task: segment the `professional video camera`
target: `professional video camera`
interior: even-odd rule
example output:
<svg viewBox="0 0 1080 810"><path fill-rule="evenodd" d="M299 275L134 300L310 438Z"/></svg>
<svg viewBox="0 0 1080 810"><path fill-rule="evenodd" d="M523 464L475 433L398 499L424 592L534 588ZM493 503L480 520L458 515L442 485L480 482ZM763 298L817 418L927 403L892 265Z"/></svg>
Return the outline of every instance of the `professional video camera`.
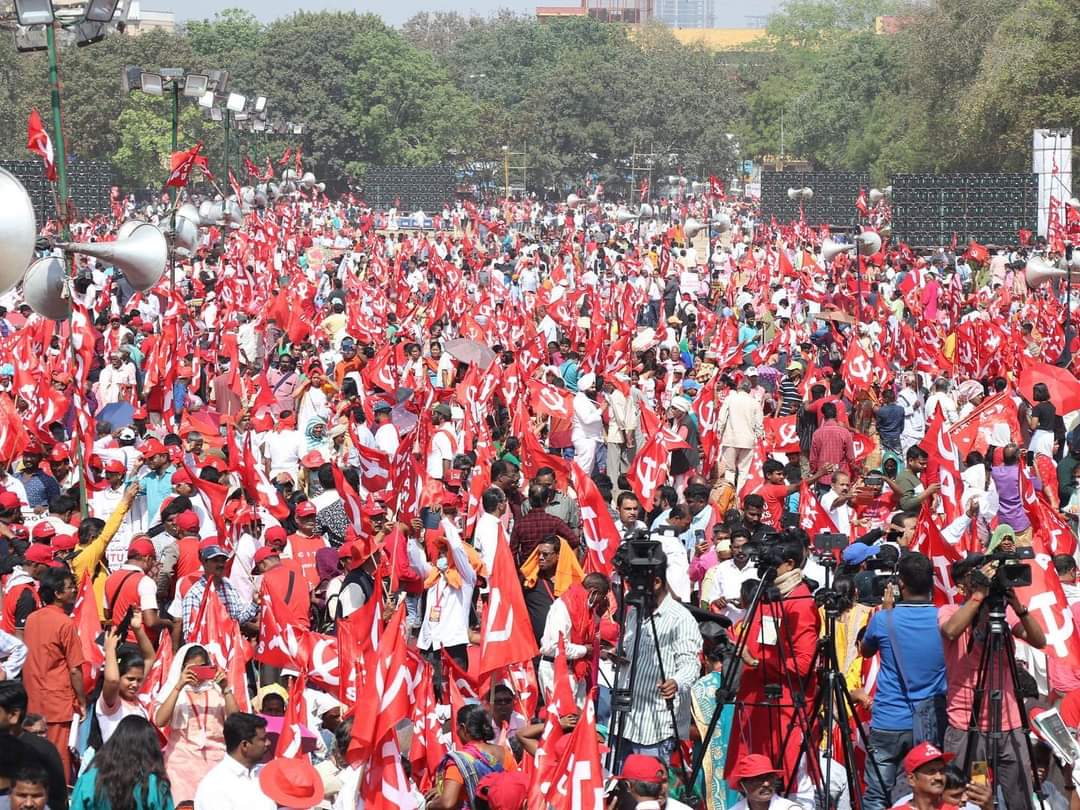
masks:
<svg viewBox="0 0 1080 810"><path fill-rule="evenodd" d="M973 555L967 561L973 568L970 575L974 585L989 588L990 601L998 600L1002 601L1010 590L1020 587L1026 587L1032 585L1032 574L1030 564L1023 562L1034 558L1034 550L1030 547L1018 547L1011 551L997 551L991 554ZM989 577L983 570L989 564L995 564L994 573Z"/></svg>
<svg viewBox="0 0 1080 810"><path fill-rule="evenodd" d="M628 601L647 599L653 597L653 582L658 577L663 578L666 567L666 559L659 541L650 539L648 531L644 529L630 530L624 536L622 542L616 551L613 562L615 568L628 587Z"/></svg>

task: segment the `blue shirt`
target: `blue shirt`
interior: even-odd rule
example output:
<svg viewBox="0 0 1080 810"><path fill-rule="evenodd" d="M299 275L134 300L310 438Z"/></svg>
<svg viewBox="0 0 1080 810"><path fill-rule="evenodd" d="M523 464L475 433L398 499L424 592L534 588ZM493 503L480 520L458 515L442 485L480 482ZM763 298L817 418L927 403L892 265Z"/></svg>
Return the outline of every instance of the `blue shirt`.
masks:
<svg viewBox="0 0 1080 810"><path fill-rule="evenodd" d="M50 501L61 493L59 485L55 479L39 469L30 474L21 474L17 477L23 485L26 492L28 505L31 509L43 506L47 506Z"/></svg>
<svg viewBox="0 0 1080 810"><path fill-rule="evenodd" d="M862 644L865 652L879 651L880 665L872 711L871 728L898 731L912 729L913 704L946 692L945 661L938 621L938 608L932 604L900 603L891 611L880 610L869 620ZM898 657L903 668L902 673L898 673L897 662ZM906 692L901 686L901 675L906 685ZM894 650L893 638L900 650Z"/></svg>
<svg viewBox="0 0 1080 810"><path fill-rule="evenodd" d="M156 516L163 501L172 491L172 483L171 478L176 469L173 465L166 465L157 473L149 472L139 479L141 494L145 495L147 512L151 517Z"/></svg>

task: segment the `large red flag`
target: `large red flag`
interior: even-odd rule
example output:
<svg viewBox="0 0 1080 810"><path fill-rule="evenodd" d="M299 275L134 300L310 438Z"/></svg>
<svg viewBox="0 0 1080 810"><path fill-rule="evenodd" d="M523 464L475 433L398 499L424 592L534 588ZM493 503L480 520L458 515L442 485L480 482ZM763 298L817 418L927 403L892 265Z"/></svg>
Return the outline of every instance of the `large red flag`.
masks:
<svg viewBox="0 0 1080 810"><path fill-rule="evenodd" d="M1073 614L1064 595L1060 580L1050 557L1045 554L1037 554L1035 559L1026 561L1032 571L1032 585L1016 589L1016 595L1022 605L1026 606L1043 630L1047 642L1043 651L1048 656L1073 665L1080 660L1080 638L1073 620Z"/></svg>
<svg viewBox="0 0 1080 810"><path fill-rule="evenodd" d="M590 698L586 700L584 709L563 753L558 759L543 795L553 810L604 810L604 773L601 767L595 717L594 701Z"/></svg>
<svg viewBox="0 0 1080 810"><path fill-rule="evenodd" d="M365 773L360 792L365 810L416 810L418 806L404 774L395 729L389 729L372 755L370 764Z"/></svg>
<svg viewBox="0 0 1080 810"><path fill-rule="evenodd" d="M920 512L915 533L910 544L910 550L920 552L932 561L934 573L934 597L936 605L956 604L958 591L950 571L951 564L962 559L963 555L957 547L950 544L945 540L932 515L928 500Z"/></svg>
<svg viewBox="0 0 1080 810"><path fill-rule="evenodd" d="M27 149L39 155L43 160L46 177L51 182L57 182L57 172L55 163L53 146L49 134L45 129L41 118L37 110L32 108L28 122Z"/></svg>
<svg viewBox="0 0 1080 810"><path fill-rule="evenodd" d="M526 384L529 392L529 400L532 410L537 413L558 418L568 419L572 417L574 412L573 402L574 396L571 392L536 380L528 380Z"/></svg>
<svg viewBox="0 0 1080 810"><path fill-rule="evenodd" d="M621 538L607 505L594 482L588 477L577 463L571 462L571 475L580 510L582 534L586 544L587 554L584 567L586 572L598 572L610 575L613 569L613 559Z"/></svg>
<svg viewBox="0 0 1080 810"><path fill-rule="evenodd" d="M412 717L413 727L413 736L409 754L413 778L421 790L425 791L432 786L436 770L446 752L446 747L439 739L441 723L438 717L433 684L433 675L431 665L424 662L418 676Z"/></svg>
<svg viewBox="0 0 1080 810"><path fill-rule="evenodd" d="M289 691L288 698L275 753L275 757L290 758L308 758L302 747L303 728L308 714L304 691L306 684L306 675L302 672L295 679Z"/></svg>
<svg viewBox="0 0 1080 810"><path fill-rule="evenodd" d="M83 670L84 687L88 684L92 688L99 672L105 662L104 654L96 641L102 630L94 591L91 578L87 572L80 583L79 592L73 610L72 617L78 633L84 659Z"/></svg>
<svg viewBox="0 0 1080 810"><path fill-rule="evenodd" d="M799 526L806 531L811 539L822 533L835 534L838 530L828 511L824 509L816 496L804 480L800 486L799 507Z"/></svg>
<svg viewBox="0 0 1080 810"><path fill-rule="evenodd" d="M965 458L973 449L984 453L990 444L997 425L1004 425L1010 437L1010 441L1019 441L1021 436L1016 404L1007 390L985 399L968 415L950 427L948 431L961 458Z"/></svg>
<svg viewBox="0 0 1080 810"><path fill-rule="evenodd" d="M239 708L243 711L250 711L245 667L247 658L245 646L237 623L228 613L212 586L208 585L193 626L190 641L201 645L206 649L214 665L226 671L228 682L232 688Z"/></svg>
<svg viewBox="0 0 1080 810"><path fill-rule="evenodd" d="M939 494L944 515L944 524L946 527L963 515L962 497L963 487L960 475L960 457L948 432L944 427L944 414L941 408L935 410L920 447L930 455L924 482L928 485L935 483L941 485Z"/></svg>
<svg viewBox="0 0 1080 810"><path fill-rule="evenodd" d="M188 183L189 177L192 170L198 163L199 154L203 144L199 142L189 150L173 153L171 160L171 171L165 183L165 187L185 187Z"/></svg>
<svg viewBox="0 0 1080 810"><path fill-rule="evenodd" d="M482 624L479 673L482 675L513 664L529 660L538 655L538 647L533 633L529 631L529 617L518 576L509 547L503 543L498 543L488 582L490 590L488 603L485 608Z"/></svg>

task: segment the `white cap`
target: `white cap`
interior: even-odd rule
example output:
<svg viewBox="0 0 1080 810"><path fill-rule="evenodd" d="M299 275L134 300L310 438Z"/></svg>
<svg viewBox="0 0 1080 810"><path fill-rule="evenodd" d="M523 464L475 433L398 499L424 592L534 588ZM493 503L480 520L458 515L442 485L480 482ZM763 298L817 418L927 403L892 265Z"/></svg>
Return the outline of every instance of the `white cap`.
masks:
<svg viewBox="0 0 1080 810"><path fill-rule="evenodd" d="M594 387L596 383L596 375L593 373L588 373L583 375L578 379L577 386L579 391L587 391Z"/></svg>

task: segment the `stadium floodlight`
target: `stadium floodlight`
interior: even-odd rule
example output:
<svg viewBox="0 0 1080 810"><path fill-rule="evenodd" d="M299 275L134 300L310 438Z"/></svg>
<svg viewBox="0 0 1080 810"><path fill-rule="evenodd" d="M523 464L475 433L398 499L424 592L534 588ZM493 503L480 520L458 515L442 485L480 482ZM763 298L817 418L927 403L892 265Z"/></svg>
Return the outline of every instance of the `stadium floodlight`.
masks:
<svg viewBox="0 0 1080 810"><path fill-rule="evenodd" d="M51 0L15 0L16 12L19 24L26 26L47 24L52 24L54 20L54 12Z"/></svg>

